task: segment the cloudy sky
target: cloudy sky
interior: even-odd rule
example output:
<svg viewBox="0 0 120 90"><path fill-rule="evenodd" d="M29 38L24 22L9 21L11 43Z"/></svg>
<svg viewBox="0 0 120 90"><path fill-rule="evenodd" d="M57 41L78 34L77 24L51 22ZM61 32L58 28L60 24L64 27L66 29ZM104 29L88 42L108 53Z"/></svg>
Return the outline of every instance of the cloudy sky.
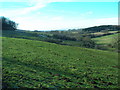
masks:
<svg viewBox="0 0 120 90"><path fill-rule="evenodd" d="M80 28L84 28L93 26L104 25L117 25L118 23L118 0L96 0L98 1L104 1L102 2L94 2L95 0L91 0L91 2L87 2L90 0L84 0L84 3L83 0L0 0L0 16L4 16L18 23L19 25L18 29L31 30L50 30L67 29Z"/></svg>

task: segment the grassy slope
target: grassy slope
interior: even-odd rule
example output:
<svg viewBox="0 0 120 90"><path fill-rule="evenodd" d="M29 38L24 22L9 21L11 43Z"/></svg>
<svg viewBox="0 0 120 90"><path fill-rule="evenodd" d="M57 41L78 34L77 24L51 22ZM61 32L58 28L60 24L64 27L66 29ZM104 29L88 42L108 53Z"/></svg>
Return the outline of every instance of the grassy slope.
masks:
<svg viewBox="0 0 120 90"><path fill-rule="evenodd" d="M95 40L97 44L106 44L104 45L109 44L113 43L116 38L117 36L118 38L118 34L112 34L114 35L109 35L96 38L92 39Z"/></svg>
<svg viewBox="0 0 120 90"><path fill-rule="evenodd" d="M35 88L44 87L42 88L48 87L55 88L64 87L62 88L82 87L86 88L99 87L109 88L114 87L112 88L118 87L117 84L117 75L118 77L117 70L118 72L117 63L117 53L114 53L105 51L76 47L66 46L48 43L46 42L30 40L25 39L9 38L3 37L3 87L9 86L10 87L24 87Z"/></svg>

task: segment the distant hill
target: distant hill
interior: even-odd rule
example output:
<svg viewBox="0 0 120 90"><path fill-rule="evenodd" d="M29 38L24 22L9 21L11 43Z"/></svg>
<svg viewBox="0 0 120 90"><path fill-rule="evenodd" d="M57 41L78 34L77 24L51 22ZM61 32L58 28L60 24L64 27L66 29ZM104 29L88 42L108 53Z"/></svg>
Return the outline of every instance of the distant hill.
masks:
<svg viewBox="0 0 120 90"><path fill-rule="evenodd" d="M111 31L116 31L120 30L120 26L116 25L102 25L100 26L96 26L83 29L82 30L82 31L95 32L99 32L104 30Z"/></svg>

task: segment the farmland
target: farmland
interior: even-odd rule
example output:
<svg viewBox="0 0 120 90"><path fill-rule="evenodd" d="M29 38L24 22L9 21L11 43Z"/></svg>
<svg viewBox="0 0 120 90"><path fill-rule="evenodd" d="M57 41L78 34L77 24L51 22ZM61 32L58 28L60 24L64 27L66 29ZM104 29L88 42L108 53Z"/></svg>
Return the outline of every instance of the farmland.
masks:
<svg viewBox="0 0 120 90"><path fill-rule="evenodd" d="M115 46L115 42L119 39L118 38L119 33L115 34L104 36L99 37L91 39L94 41L95 41L96 44L104 48L105 50L110 51L115 51L119 49L117 45L117 47L113 47Z"/></svg>
<svg viewBox="0 0 120 90"><path fill-rule="evenodd" d="M78 47L68 46L61 45L42 41L30 40L26 39L14 38L6 37L2 37L3 51L2 58L3 58L2 62L3 64L2 69L3 67L3 88L24 88L22 87L29 88L41 88L45 89L47 88L51 89L64 88L118 88L118 68L119 70L118 61L118 54L114 52L105 51L92 49Z"/></svg>
<svg viewBox="0 0 120 90"><path fill-rule="evenodd" d="M92 39L95 40L97 44L110 44L114 42L116 38L117 39L118 38L118 34L112 34L114 35L109 35L96 38Z"/></svg>

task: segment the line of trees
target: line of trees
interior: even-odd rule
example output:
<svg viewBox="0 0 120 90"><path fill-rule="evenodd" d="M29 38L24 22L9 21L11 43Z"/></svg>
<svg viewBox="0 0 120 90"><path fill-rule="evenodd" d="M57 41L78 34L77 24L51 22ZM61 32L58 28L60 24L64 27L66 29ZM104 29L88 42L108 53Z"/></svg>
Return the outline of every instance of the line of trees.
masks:
<svg viewBox="0 0 120 90"><path fill-rule="evenodd" d="M18 25L18 24L11 20L3 16L1 17L0 18L0 23L2 26L2 30L16 30Z"/></svg>
<svg viewBox="0 0 120 90"><path fill-rule="evenodd" d="M58 39L67 40L76 41L76 38L65 36L67 35L59 34L53 34L53 37Z"/></svg>
<svg viewBox="0 0 120 90"><path fill-rule="evenodd" d="M93 32L100 32L104 30L105 31L116 31L120 30L120 26L118 25L102 25L100 26L96 26L83 29L82 30L82 31Z"/></svg>

